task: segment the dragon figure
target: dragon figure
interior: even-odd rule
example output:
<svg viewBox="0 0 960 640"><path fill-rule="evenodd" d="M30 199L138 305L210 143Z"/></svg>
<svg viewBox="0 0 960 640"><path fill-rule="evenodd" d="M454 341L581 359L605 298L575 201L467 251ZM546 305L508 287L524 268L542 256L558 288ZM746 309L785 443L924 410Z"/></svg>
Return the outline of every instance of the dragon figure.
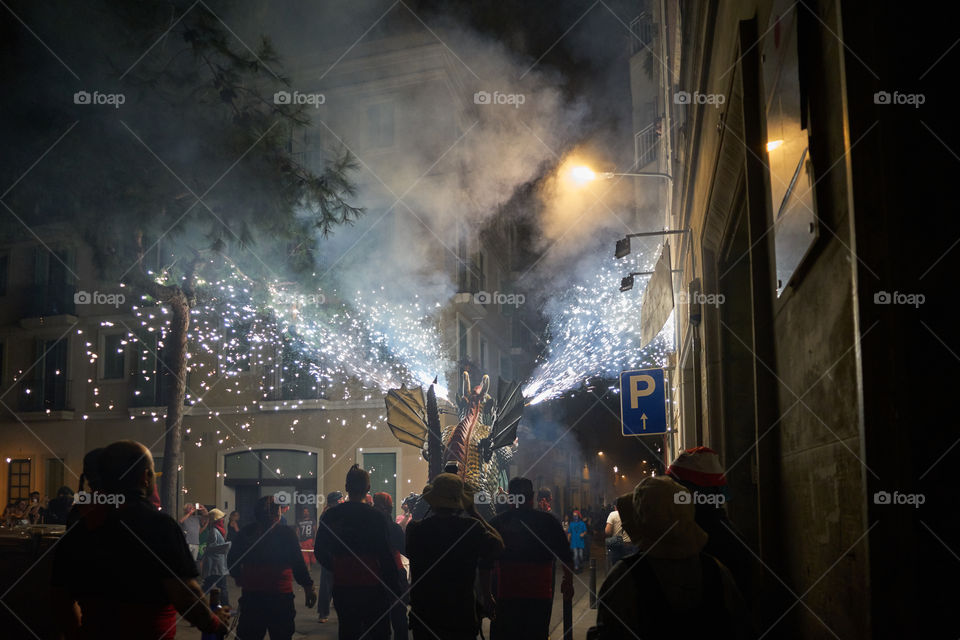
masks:
<svg viewBox="0 0 960 640"><path fill-rule="evenodd" d="M429 481L446 466L456 462L459 476L477 492L485 492L487 496L494 497L505 482L507 467L515 449L514 443L524 404L519 384L499 379L497 396L495 400L488 394L490 383L489 376L484 375L479 385L471 386L469 373L463 372L460 392L457 397L459 420L457 424L440 427L440 415L433 384L429 389L425 400L422 387L391 389L385 398L388 426L400 442L420 448L429 464ZM483 510L492 514L492 504Z"/></svg>

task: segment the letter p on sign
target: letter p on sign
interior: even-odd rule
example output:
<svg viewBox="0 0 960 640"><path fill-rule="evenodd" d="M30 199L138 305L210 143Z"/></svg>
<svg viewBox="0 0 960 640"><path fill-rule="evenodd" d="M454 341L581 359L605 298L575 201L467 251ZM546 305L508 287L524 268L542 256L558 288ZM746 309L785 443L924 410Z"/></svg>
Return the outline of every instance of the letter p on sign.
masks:
<svg viewBox="0 0 960 640"><path fill-rule="evenodd" d="M653 394L656 389L656 384L653 376L643 374L637 375L629 375L629 382L631 409L639 409L639 399Z"/></svg>

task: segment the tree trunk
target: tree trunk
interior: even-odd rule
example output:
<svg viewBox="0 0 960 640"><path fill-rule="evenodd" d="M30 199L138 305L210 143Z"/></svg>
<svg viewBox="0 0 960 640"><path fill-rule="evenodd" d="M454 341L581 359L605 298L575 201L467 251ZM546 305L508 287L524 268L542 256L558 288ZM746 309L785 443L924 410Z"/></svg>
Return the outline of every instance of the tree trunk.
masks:
<svg viewBox="0 0 960 640"><path fill-rule="evenodd" d="M183 417L186 389L187 367L187 335L190 318L190 305L187 295L179 288L166 302L170 307L172 316L168 335L165 340L163 352L168 373L172 378L172 383L167 400L167 410L161 483L159 495L164 511L176 518L178 514L177 480L181 461L181 453L183 438Z"/></svg>

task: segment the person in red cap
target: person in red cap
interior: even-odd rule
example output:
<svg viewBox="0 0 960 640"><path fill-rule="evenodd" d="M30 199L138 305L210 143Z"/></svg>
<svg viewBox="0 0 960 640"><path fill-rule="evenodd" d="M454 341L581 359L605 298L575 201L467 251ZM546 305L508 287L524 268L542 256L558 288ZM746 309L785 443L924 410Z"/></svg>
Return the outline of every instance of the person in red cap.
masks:
<svg viewBox="0 0 960 640"><path fill-rule="evenodd" d="M667 475L686 488L691 494L695 510L695 521L709 536L703 551L721 561L732 573L739 589L749 599L749 588L750 558L748 549L734 526L729 520L725 509L727 480L718 455L712 448L701 446L682 452L666 470Z"/></svg>

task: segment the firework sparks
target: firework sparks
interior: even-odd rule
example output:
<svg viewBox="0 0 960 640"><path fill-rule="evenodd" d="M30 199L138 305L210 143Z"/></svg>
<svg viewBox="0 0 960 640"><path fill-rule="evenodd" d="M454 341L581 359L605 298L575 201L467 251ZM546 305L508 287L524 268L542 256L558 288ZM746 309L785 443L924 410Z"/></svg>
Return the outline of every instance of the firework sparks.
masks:
<svg viewBox="0 0 960 640"><path fill-rule="evenodd" d="M624 265L611 259L603 262L593 273L565 291L562 295L551 303L547 355L534 372L524 389L524 395L532 405L554 398L594 377L616 377L622 370L646 366L663 366L673 346L673 329L672 316L658 336L645 348L641 350L640 300L635 292L621 293L618 288Z"/></svg>
<svg viewBox="0 0 960 640"><path fill-rule="evenodd" d="M325 398L333 385L338 385L338 397L350 398L352 381L359 383L366 399L400 385L425 385L454 367L444 356L438 322L439 304L427 305L416 299L409 303L385 302L384 291L357 292L347 299L337 292L301 291L282 283L257 284L229 265L222 277L198 282L205 294L191 313L191 326L188 335L188 372L191 376L185 400L188 406L200 404L211 389L239 395L256 390L262 401L289 401L292 407L306 400ZM124 322L121 346L132 345L136 359L134 405L142 408L143 417L161 418L155 408L164 371L163 352L170 325L169 311L145 298L131 309L136 320L131 326ZM85 342L89 364L96 366L99 356L95 343ZM112 410L116 401L103 397L97 387L97 407ZM256 413L258 400L253 400L243 410ZM161 284L169 283L164 273L151 275ZM446 385L439 385L438 394L447 394ZM290 429L294 431L298 421L293 419ZM240 429L246 431L251 425L245 422ZM112 327L114 323L104 322L103 327ZM258 375L241 376L248 371ZM377 428L371 421L366 428Z"/></svg>

